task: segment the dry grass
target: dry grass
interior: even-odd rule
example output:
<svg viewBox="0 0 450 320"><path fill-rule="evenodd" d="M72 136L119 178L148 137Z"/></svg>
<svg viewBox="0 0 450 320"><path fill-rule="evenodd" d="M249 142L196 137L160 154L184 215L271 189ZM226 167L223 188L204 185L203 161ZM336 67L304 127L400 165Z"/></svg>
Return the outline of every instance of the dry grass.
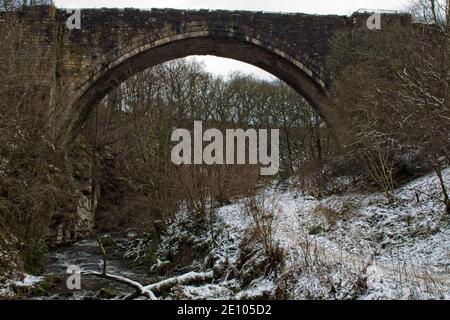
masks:
<svg viewBox="0 0 450 320"><path fill-rule="evenodd" d="M260 246L263 250L264 257L263 262L265 271L262 273L267 274L270 272L276 271L283 265L285 253L276 239L277 220L280 210L276 196L272 195L268 197L263 193L247 198L244 208L244 215L250 219L250 224L246 232L246 240L243 241L243 246L241 249L244 253L250 250L250 257L254 253L255 247Z"/></svg>
<svg viewBox="0 0 450 320"><path fill-rule="evenodd" d="M340 217L339 213L335 210L329 207L320 204L314 208L313 211L314 214L319 216L324 217L330 227L334 227Z"/></svg>

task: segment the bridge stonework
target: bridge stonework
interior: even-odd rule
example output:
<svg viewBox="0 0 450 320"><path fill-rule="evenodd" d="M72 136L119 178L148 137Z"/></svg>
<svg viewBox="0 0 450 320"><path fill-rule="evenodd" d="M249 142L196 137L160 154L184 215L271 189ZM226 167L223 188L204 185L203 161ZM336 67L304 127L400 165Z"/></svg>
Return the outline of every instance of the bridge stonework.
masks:
<svg viewBox="0 0 450 320"><path fill-rule="evenodd" d="M329 105L327 90L332 82L326 70L326 60L330 50L330 41L336 32L366 27L367 14L355 14L351 16L268 13L263 12L156 9L149 10L127 9L81 9L81 30L69 30L65 24L70 14L65 9L43 6L34 9L34 18L26 19L35 28L38 22L45 25L37 28L46 34L48 46L53 54L55 65L49 67L55 74L55 91L64 92L66 98L63 110L68 121L63 127L73 134L80 128L96 103L116 86L138 72L166 61L191 55L214 55L243 61L261 68L283 80L301 94L319 113L331 128L333 115ZM383 22L389 19L409 23L409 15L387 15ZM47 34L53 29L53 34Z"/></svg>

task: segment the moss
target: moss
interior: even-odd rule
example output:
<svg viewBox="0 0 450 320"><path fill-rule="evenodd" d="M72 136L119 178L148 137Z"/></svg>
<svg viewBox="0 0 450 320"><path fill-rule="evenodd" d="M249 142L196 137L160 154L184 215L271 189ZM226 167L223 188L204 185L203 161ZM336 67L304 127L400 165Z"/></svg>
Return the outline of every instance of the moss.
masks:
<svg viewBox="0 0 450 320"><path fill-rule="evenodd" d="M47 296L50 294L45 289L38 285L38 286L35 287L32 294L29 295L31 296Z"/></svg>
<svg viewBox="0 0 450 320"><path fill-rule="evenodd" d="M314 226L313 226L309 229L308 234L311 235L316 235L322 233L323 229L320 225L316 225Z"/></svg>
<svg viewBox="0 0 450 320"><path fill-rule="evenodd" d="M104 248L113 247L117 246L116 245L116 240L114 238L110 237L102 237L101 240L102 244Z"/></svg>
<svg viewBox="0 0 450 320"><path fill-rule="evenodd" d="M113 288L110 288L106 287L101 289L98 291L97 297L101 299L111 299L117 296L117 290Z"/></svg>
<svg viewBox="0 0 450 320"><path fill-rule="evenodd" d="M64 281L64 277L59 275L46 275L43 280L36 285L33 291L33 295L36 296L45 296L49 295L49 293L60 286Z"/></svg>
<svg viewBox="0 0 450 320"><path fill-rule="evenodd" d="M15 298L28 297L45 296L49 296L51 291L56 291L57 288L63 283L64 279L62 276L54 275L45 275L41 281L36 284L32 286L24 286L12 285L15 294Z"/></svg>

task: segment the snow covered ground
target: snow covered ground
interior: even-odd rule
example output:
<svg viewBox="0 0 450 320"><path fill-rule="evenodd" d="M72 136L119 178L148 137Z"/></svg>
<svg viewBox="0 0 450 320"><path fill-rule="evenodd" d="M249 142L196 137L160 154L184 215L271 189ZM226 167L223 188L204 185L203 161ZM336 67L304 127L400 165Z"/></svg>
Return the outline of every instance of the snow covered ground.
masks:
<svg viewBox="0 0 450 320"><path fill-rule="evenodd" d="M285 291L284 297L291 299L450 299L450 217L443 216L445 206L441 200L439 182L435 175L430 174L405 185L394 192L394 201L389 201L382 193L336 195L320 199L305 195L292 187L286 187L282 190L270 188L264 191L268 205L275 205L276 218L275 237L286 254L286 263L276 278L260 277L234 295L226 288L238 287L233 281L218 285L184 288L186 298L242 298L261 297L264 292L271 295L281 290ZM233 266L239 257L239 246L250 220L244 213L245 198L235 203L218 209L218 214L226 224L225 233L215 251L215 256ZM450 187L450 169L445 169L444 179Z"/></svg>
<svg viewBox="0 0 450 320"><path fill-rule="evenodd" d="M201 285L178 285L164 298L175 299L241 299L264 298L293 299L450 299L450 217L444 215L444 206L441 197L439 181L433 173L415 180L396 190L389 202L385 195L380 193L365 194L357 193L331 196L319 199L303 193L291 183L265 189L256 198L265 202L260 205L275 216L273 227L274 241L284 251L284 261L280 266L265 274L260 270L263 248L259 242L248 242L249 227L254 223L248 213L248 199L240 199L231 204L217 209L217 218L214 224L215 246L204 261L192 261L191 267L197 271L214 272L216 281ZM199 227L187 213L179 215L159 244L156 254L162 266L168 254L178 254L188 246L201 253L208 249L211 239L209 226ZM16 280L0 289L0 295L9 296L8 287L34 286L41 278L26 275L21 281ZM443 172L445 184L450 188L450 167ZM145 245L140 241L138 256L146 253ZM350 183L351 179L341 179Z"/></svg>
<svg viewBox="0 0 450 320"><path fill-rule="evenodd" d="M31 288L43 280L43 277L30 275L31 274L17 274L17 275L8 279L4 282L0 283L0 298L6 298L10 297L11 298L15 296L17 291L20 291L20 288L23 288L25 291L27 288Z"/></svg>

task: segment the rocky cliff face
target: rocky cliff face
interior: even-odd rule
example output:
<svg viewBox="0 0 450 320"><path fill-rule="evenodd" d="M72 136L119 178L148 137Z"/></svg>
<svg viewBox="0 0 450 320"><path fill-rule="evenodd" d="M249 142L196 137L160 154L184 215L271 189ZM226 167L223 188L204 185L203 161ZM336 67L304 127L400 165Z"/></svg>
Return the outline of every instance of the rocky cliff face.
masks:
<svg viewBox="0 0 450 320"><path fill-rule="evenodd" d="M93 162L90 154L84 150L77 148L71 160L73 169L73 182L75 191L73 196L72 205L67 209L56 212L52 218L52 224L49 229L49 241L50 245L58 245L67 243L93 235L95 224L95 217L100 189L97 184L94 177Z"/></svg>
<svg viewBox="0 0 450 320"><path fill-rule="evenodd" d="M90 195L80 194L78 200L75 212L71 213L69 217L63 217L63 219L59 219L57 215L55 217L56 223L53 224L50 231L50 244L58 245L67 243L79 239L93 235L94 229L95 214L97 203L97 195Z"/></svg>

